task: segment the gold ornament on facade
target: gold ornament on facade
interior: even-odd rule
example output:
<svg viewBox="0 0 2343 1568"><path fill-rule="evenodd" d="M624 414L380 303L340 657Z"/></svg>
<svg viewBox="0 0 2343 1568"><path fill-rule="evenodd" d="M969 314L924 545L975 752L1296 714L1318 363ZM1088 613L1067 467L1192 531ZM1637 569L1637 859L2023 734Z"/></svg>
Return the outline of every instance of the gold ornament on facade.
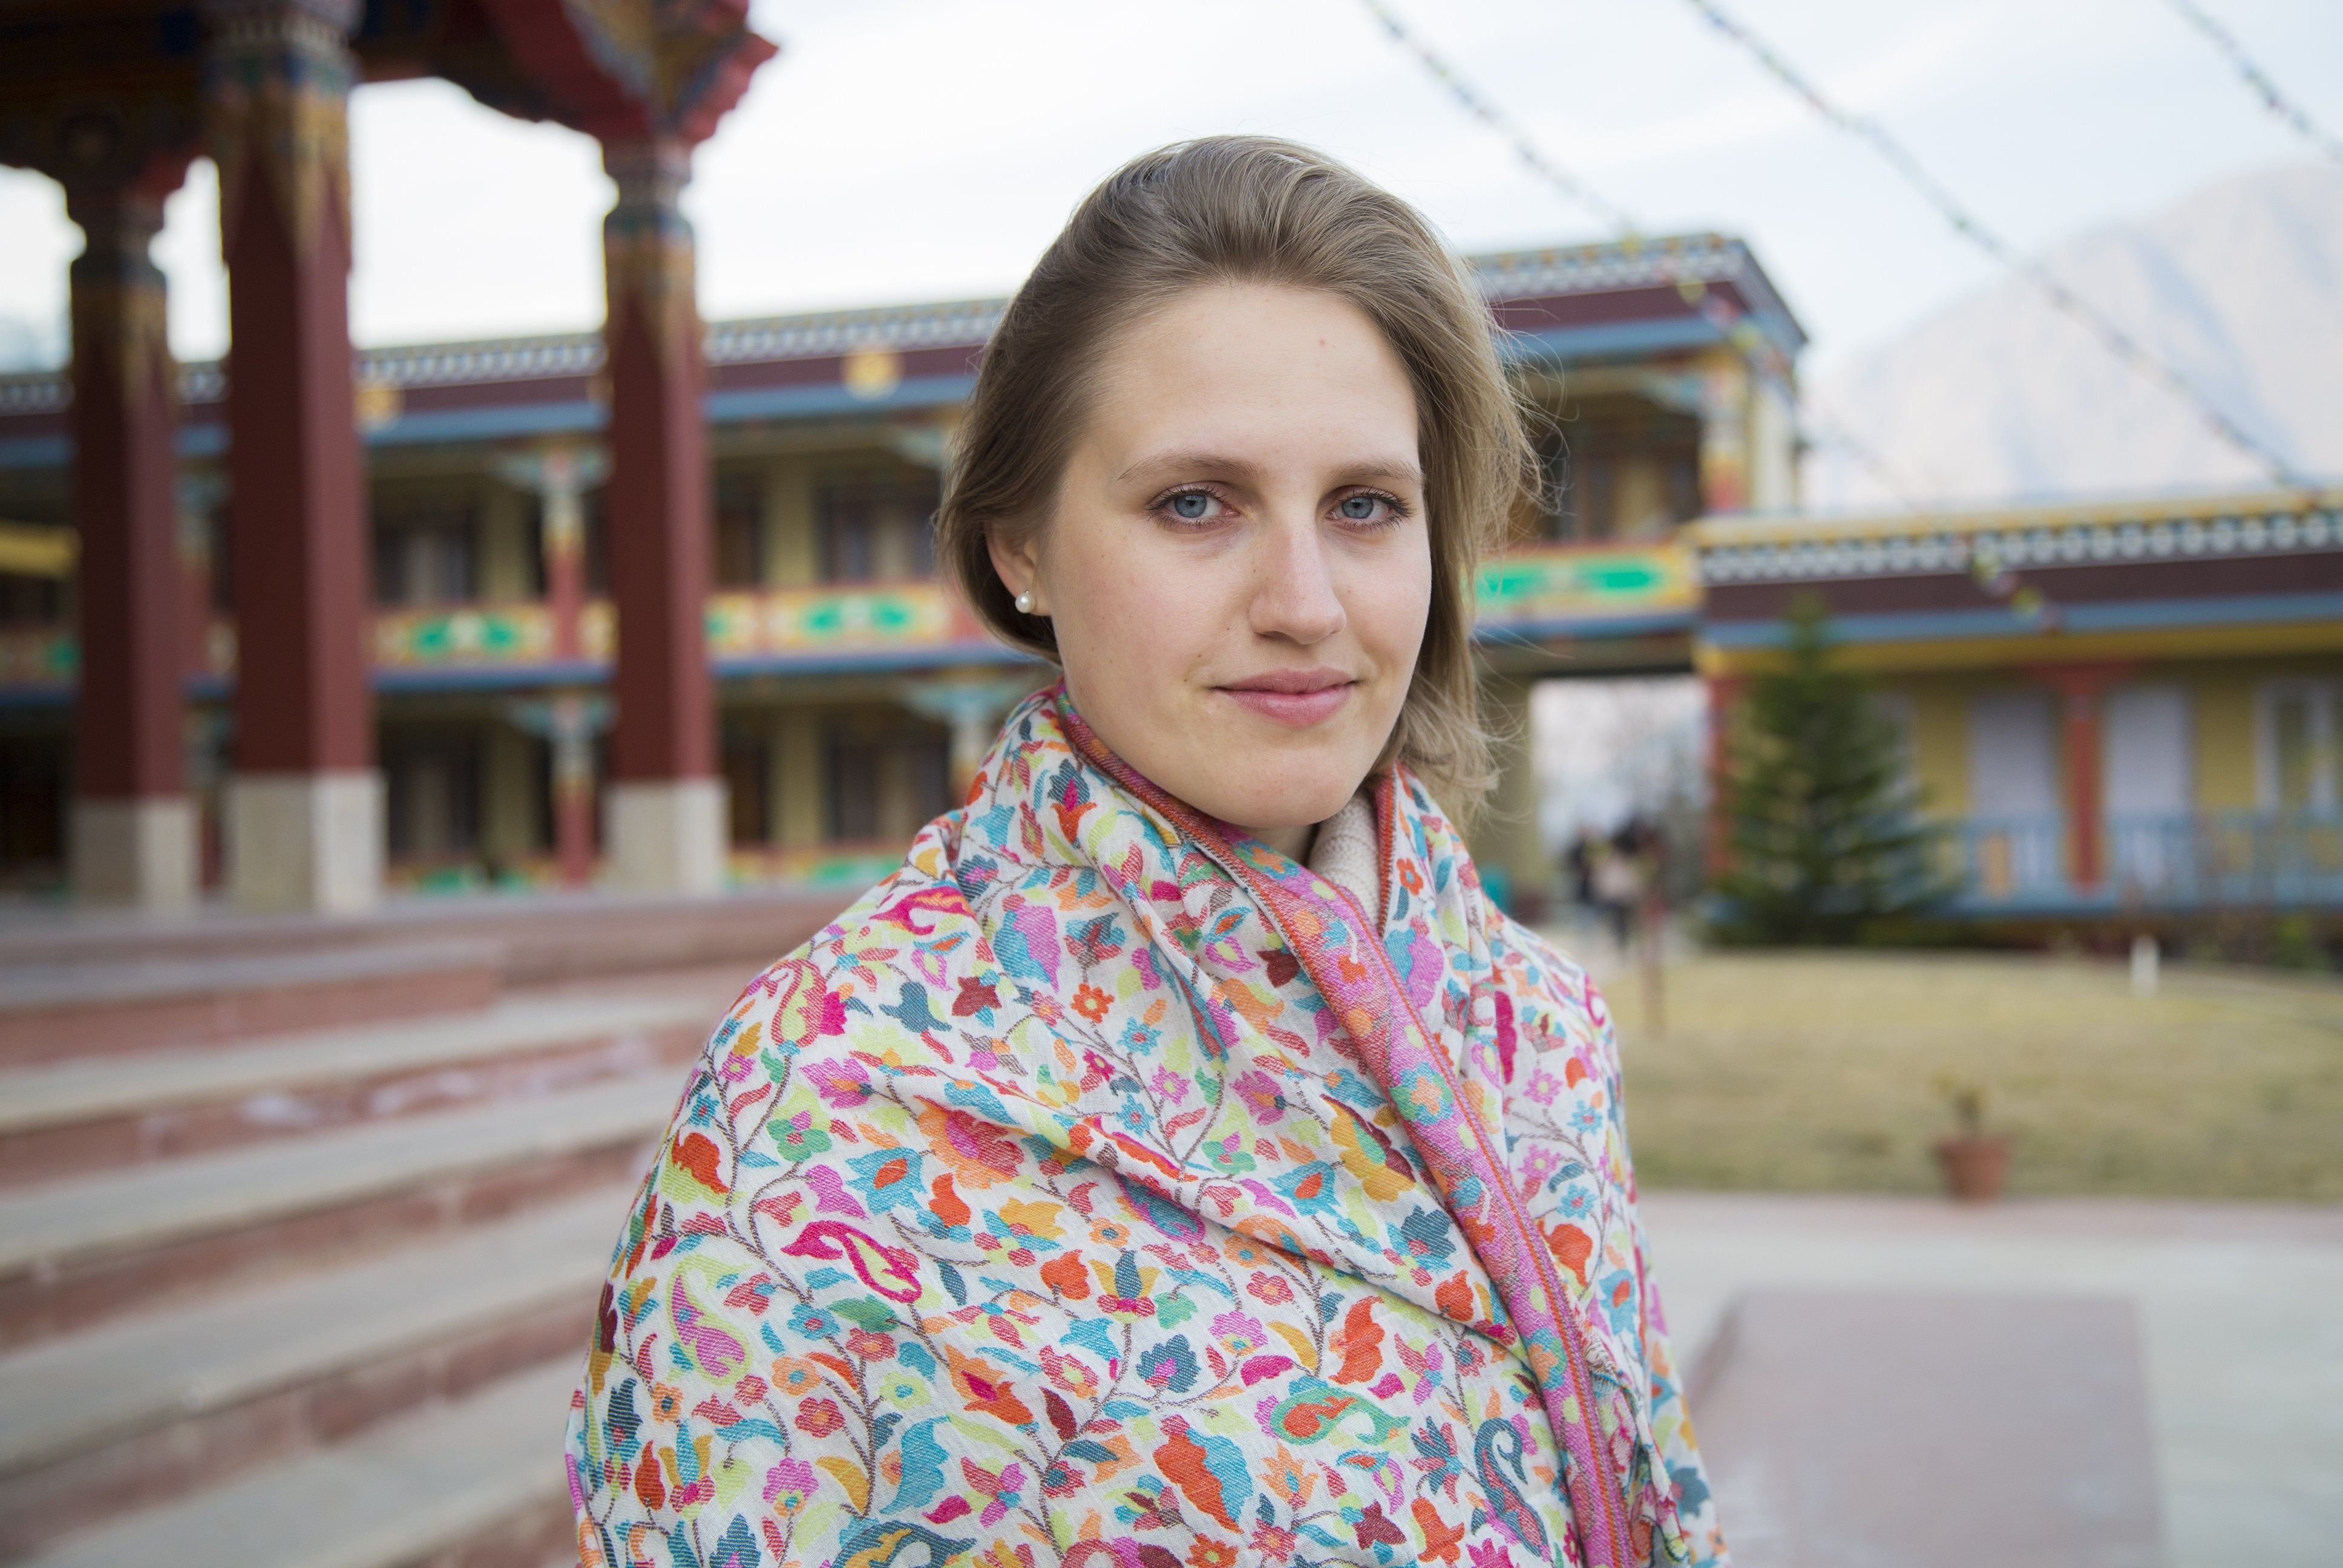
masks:
<svg viewBox="0 0 2343 1568"><path fill-rule="evenodd" d="M857 349L846 355L841 366L841 380L850 395L862 401L875 401L894 393L900 386L903 378L901 357L891 350L876 347Z"/></svg>

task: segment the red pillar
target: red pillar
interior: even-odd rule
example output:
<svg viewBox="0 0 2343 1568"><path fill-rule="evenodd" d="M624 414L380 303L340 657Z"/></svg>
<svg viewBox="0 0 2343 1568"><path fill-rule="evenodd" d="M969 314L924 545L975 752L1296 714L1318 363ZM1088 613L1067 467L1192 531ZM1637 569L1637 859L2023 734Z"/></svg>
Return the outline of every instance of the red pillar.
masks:
<svg viewBox="0 0 2343 1568"><path fill-rule="evenodd" d="M190 903L196 887L196 824L185 788L183 578L176 536L176 371L167 345L165 281L148 254L167 194L179 184L193 151L191 147L155 156L130 179L67 186L67 211L87 236L84 252L72 265L74 516L80 540L77 590L81 672L75 719L76 771L71 853L76 893L85 900L164 909Z"/></svg>
<svg viewBox="0 0 2343 1568"><path fill-rule="evenodd" d="M2070 881L2079 891L2096 890L2105 875L2104 788L2100 719L2101 699L2107 689L2130 673L2135 666L2098 664L2041 668L2034 671L2035 679L2056 692L2061 698L2066 827L2066 859Z"/></svg>
<svg viewBox="0 0 2343 1568"><path fill-rule="evenodd" d="M677 136L605 145L605 163L619 191L604 229L608 304L606 342L610 394L609 478L605 496L608 574L618 622L608 846L613 879L621 887L677 891L712 892L721 884L725 839L722 787L715 775L713 690L706 660L704 622L710 556L709 464L701 400L704 378L692 239L678 202L689 172L689 144Z"/></svg>
<svg viewBox="0 0 2343 1568"><path fill-rule="evenodd" d="M223 247L230 276L229 420L233 594L237 617L236 738L229 816L232 886L239 901L260 907L344 910L371 904L380 886L380 781L375 771L365 506L347 323L350 247L346 106L355 72L346 40L361 10L358 0L209 0L215 43L206 85L206 109L220 179Z"/></svg>

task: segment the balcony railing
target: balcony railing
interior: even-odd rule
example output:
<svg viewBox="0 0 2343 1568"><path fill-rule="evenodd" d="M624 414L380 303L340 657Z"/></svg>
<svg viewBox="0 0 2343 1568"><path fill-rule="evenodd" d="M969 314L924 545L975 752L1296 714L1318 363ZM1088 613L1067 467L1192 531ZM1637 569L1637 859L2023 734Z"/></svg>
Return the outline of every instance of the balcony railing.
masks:
<svg viewBox="0 0 2343 1568"><path fill-rule="evenodd" d="M2343 810L2115 816L2104 825L2097 878L2087 886L2077 876L2066 821L2058 816L1969 819L1943 826L1945 864L1959 888L1958 908L1976 913L2144 910L2258 910L2343 907Z"/></svg>

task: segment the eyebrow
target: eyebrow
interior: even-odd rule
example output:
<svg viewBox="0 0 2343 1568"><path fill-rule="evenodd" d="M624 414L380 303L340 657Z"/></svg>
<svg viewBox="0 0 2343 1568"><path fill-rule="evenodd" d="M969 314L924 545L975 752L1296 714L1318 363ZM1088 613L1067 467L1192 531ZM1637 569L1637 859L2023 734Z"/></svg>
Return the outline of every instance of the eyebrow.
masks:
<svg viewBox="0 0 2343 1568"><path fill-rule="evenodd" d="M1201 470L1227 474L1249 483L1257 482L1263 475L1259 466L1244 459L1203 450L1184 450L1147 455L1115 476L1119 484L1161 470ZM1340 469L1343 483L1380 483L1421 487L1423 481L1420 467L1413 464L1371 460Z"/></svg>

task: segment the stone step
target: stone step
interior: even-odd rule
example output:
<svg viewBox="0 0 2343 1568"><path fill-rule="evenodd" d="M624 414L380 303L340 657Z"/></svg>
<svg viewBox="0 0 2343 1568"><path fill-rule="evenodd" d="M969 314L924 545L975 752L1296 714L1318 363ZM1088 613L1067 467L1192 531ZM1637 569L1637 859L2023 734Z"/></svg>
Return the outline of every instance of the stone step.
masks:
<svg viewBox="0 0 2343 1568"><path fill-rule="evenodd" d="M490 1382L538 1363L581 1364L608 1258L636 1189L610 1185L515 1218L363 1261L213 1294L0 1355L0 1560L131 1508L148 1506L370 1427L428 1401L460 1398Z"/></svg>
<svg viewBox="0 0 2343 1568"><path fill-rule="evenodd" d="M216 958L157 958L0 963L0 1066L244 1041L253 1037L476 1010L495 1000L504 960L494 945L475 941L405 943L319 951L261 952Z"/></svg>
<svg viewBox="0 0 2343 1568"><path fill-rule="evenodd" d="M561 1439L578 1367L566 1359L502 1379L460 1400L427 1406L351 1438L172 1501L121 1514L17 1560L18 1568L124 1568L135 1564L183 1564L192 1568L416 1568L427 1563L472 1568L538 1568L557 1559L573 1533Z"/></svg>
<svg viewBox="0 0 2343 1568"><path fill-rule="evenodd" d="M168 919L113 910L0 908L0 970L143 961L214 961L257 955L346 951L372 946L441 942L480 943L498 949L508 985L634 973L720 963L738 969L744 979L805 940L853 900L852 888L744 889L718 897L631 896L605 890L395 899L363 915L262 915L216 907Z"/></svg>
<svg viewBox="0 0 2343 1568"><path fill-rule="evenodd" d="M0 1347L22 1344L240 1278L287 1271L486 1221L600 1184L638 1181L686 1082L686 1070L669 1068L524 1099L404 1117L0 1193Z"/></svg>
<svg viewBox="0 0 2343 1568"><path fill-rule="evenodd" d="M199 1050L176 1050L0 1070L0 1190L108 1171L388 1116L409 1115L503 1096L536 1093L689 1060L718 1014L699 996L509 997L478 1013L272 1038L258 1043Z"/></svg>

